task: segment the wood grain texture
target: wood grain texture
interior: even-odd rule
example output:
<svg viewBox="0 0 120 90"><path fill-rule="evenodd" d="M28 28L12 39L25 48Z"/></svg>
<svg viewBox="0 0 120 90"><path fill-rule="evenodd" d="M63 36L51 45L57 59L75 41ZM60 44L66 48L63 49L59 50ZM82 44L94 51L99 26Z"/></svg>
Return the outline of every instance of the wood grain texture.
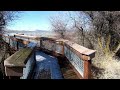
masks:
<svg viewBox="0 0 120 90"><path fill-rule="evenodd" d="M32 49L28 48L24 48L18 51L14 54L8 58L4 61L4 65L7 67L25 67L25 62L29 56L32 52Z"/></svg>

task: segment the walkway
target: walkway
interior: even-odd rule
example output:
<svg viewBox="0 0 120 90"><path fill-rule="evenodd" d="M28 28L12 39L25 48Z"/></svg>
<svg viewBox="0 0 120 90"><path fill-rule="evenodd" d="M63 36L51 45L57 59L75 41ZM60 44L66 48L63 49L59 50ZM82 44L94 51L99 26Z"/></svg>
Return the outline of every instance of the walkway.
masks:
<svg viewBox="0 0 120 90"><path fill-rule="evenodd" d="M37 50L36 53L36 65L35 69L33 73L34 75L33 79L62 79L62 74L60 70L60 67L58 63L57 58L54 57L46 54L42 52Z"/></svg>
<svg viewBox="0 0 120 90"><path fill-rule="evenodd" d="M68 60L65 59L63 63L61 65L61 71L63 75L63 78L66 79L80 79L80 77L78 77L78 76L75 72L75 70L68 61Z"/></svg>

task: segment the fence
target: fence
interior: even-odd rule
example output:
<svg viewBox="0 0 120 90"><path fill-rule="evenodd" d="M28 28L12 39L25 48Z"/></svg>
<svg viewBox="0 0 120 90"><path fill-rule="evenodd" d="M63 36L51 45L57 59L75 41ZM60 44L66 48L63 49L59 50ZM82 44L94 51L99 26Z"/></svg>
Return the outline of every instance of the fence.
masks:
<svg viewBox="0 0 120 90"><path fill-rule="evenodd" d="M58 39L58 40L53 38L43 37L33 37L22 35L15 35L15 36L17 39L17 40L15 39L10 39L13 40L21 42L25 41L25 39L28 39L30 42L30 39L35 40L38 42L40 49L48 52L51 53L56 56L56 55L60 55L64 57L71 63L72 67L76 70L80 77L84 79L88 79L91 78L91 61L93 57L94 59L95 55L95 50L92 50L79 45L75 43L68 40L62 39ZM19 47L16 45L18 44L14 42L15 46ZM7 40L5 41L9 42L7 41L11 42L13 41ZM25 46L25 43L28 44L28 42L24 42L24 44ZM18 40L18 38L19 37L20 40ZM13 46L13 44L10 45ZM22 40L24 41L19 41Z"/></svg>
<svg viewBox="0 0 120 90"><path fill-rule="evenodd" d="M11 78L16 78L27 79L31 77L32 73L35 63L35 52L34 52L36 45L36 43L28 42L30 41L25 40L10 36L3 36L4 41L10 45L10 48L13 48L16 52L9 57L5 60L4 61L5 75Z"/></svg>
<svg viewBox="0 0 120 90"><path fill-rule="evenodd" d="M86 79L92 78L91 77L91 61L93 57L94 59L95 55L95 50L92 50L79 45L75 43L68 40L62 39L57 40L55 39L42 37L41 39L40 37L40 44L41 48L47 51L50 51L54 53L53 55L55 55L55 56L59 54L60 55L65 56L67 59L72 65L74 69L78 72L80 76L79 77Z"/></svg>

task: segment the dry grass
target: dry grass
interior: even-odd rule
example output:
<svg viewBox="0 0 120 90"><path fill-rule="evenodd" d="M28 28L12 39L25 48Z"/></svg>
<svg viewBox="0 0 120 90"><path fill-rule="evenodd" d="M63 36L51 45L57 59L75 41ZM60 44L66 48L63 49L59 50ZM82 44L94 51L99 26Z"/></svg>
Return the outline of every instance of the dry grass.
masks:
<svg viewBox="0 0 120 90"><path fill-rule="evenodd" d="M94 58L92 63L93 63L92 71L93 73L93 78L96 79L120 79L120 60L116 59L112 57L114 55L110 54L106 56L99 51L101 50L97 50L95 58Z"/></svg>

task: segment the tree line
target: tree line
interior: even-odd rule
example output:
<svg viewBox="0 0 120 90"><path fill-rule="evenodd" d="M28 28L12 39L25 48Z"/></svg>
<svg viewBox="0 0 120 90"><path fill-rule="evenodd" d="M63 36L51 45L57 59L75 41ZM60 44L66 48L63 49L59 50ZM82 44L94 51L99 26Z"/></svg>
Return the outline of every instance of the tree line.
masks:
<svg viewBox="0 0 120 90"><path fill-rule="evenodd" d="M96 45L99 45L99 48L101 48L102 52L106 55L111 53L116 50L120 43L120 11L75 11L73 12L68 12L68 16L67 14L68 19L65 18L67 17L62 18L62 15L54 16L50 18L52 29L54 31L61 37L59 38L64 38L70 37L67 35L66 37L66 33L70 33L68 32L72 31L76 32L75 37L77 37L77 43L92 49L94 49ZM75 13L74 14L74 15L71 14ZM89 46L86 46L87 45Z"/></svg>

